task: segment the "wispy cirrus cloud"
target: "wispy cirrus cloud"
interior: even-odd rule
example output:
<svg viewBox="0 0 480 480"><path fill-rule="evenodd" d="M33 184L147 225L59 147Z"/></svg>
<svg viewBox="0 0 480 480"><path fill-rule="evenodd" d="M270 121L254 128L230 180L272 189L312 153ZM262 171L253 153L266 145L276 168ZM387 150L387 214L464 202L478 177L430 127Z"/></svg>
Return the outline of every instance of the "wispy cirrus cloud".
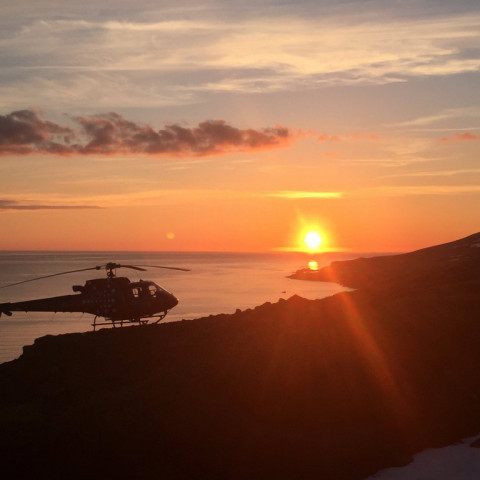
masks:
<svg viewBox="0 0 480 480"><path fill-rule="evenodd" d="M219 21L210 13L199 13L196 18L186 18L181 10L177 16L166 17L159 7L149 19L122 21L102 20L90 13L70 19L22 17L23 23L8 27L8 36L0 36L0 60L2 67L0 78L0 95L5 109L22 101L32 105L74 104L78 107L152 106L189 103L206 94L228 92L273 92L334 85L374 85L406 81L410 78L447 75L479 71L480 13L452 14L447 17L424 16L414 19L397 18L388 14L362 17L353 12L319 14L313 8L309 16L268 12L268 22L254 8L249 15L225 17L219 14Z"/></svg>
<svg viewBox="0 0 480 480"><path fill-rule="evenodd" d="M78 116L73 118L76 128L61 125L41 119L36 113L30 110L21 110L0 117L0 155L15 154L55 154L64 155L75 154L84 155L97 154L104 155L127 154L143 154L156 155L167 154L175 156L200 156L215 155L233 152L245 152L286 146L289 142L303 135L300 131L294 132L288 127L277 126L260 129L240 129L232 126L221 120L210 120L199 123L197 127L188 128L178 124L170 124L157 131L149 125L141 125L127 120L117 113L108 113L89 116Z"/></svg>
<svg viewBox="0 0 480 480"><path fill-rule="evenodd" d="M480 119L480 110L476 105L471 107L451 108L443 109L435 113L418 117L410 120L395 123L388 125L395 127L425 127L432 126L434 130L445 129L437 126L442 122L450 120L455 120L462 119L463 122L465 118L471 118Z"/></svg>

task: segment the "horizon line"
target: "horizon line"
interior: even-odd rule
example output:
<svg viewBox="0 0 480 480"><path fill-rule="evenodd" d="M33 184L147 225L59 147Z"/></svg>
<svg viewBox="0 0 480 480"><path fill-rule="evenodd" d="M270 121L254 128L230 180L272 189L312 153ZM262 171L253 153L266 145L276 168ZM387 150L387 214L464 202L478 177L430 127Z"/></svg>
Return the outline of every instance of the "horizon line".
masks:
<svg viewBox="0 0 480 480"><path fill-rule="evenodd" d="M73 250L62 249L0 249L0 253L181 253L190 254L188 253L203 254L207 253L216 254L264 254L287 253L296 253L308 255L319 255L333 253L350 253L355 254L359 253L380 254L395 254L404 253L408 251L376 250L355 250L348 248L337 248L320 251L308 251L291 247L276 247L272 249L264 251L249 251L227 250L113 250L97 249L99 250L89 249L85 250L81 249L71 249Z"/></svg>

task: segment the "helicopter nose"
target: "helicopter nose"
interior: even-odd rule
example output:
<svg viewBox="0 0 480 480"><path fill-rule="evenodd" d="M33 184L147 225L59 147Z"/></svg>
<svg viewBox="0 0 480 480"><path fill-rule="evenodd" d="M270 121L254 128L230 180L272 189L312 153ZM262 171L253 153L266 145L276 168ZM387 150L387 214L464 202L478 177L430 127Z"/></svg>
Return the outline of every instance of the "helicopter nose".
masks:
<svg viewBox="0 0 480 480"><path fill-rule="evenodd" d="M166 309L168 310L174 307L178 304L179 301L173 294L169 293L166 300Z"/></svg>

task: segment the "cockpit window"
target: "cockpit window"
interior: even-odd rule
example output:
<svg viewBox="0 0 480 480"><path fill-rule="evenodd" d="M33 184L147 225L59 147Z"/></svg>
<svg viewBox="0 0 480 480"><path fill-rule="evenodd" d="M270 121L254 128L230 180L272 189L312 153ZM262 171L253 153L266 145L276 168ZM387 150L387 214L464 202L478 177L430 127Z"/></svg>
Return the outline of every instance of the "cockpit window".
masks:
<svg viewBox="0 0 480 480"><path fill-rule="evenodd" d="M134 287L132 287L132 293L134 297L134 298L145 297L155 297L157 292L159 289L156 285L148 284L143 284L138 285L138 284Z"/></svg>
<svg viewBox="0 0 480 480"><path fill-rule="evenodd" d="M157 287L156 289L155 285L149 285L148 290L149 288L149 292L151 296L155 296L157 291Z"/></svg>

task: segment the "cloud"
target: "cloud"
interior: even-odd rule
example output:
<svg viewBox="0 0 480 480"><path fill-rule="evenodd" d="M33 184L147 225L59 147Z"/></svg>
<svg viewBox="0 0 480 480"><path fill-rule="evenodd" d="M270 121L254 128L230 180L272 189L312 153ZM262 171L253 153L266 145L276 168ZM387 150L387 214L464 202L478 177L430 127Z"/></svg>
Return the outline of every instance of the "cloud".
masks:
<svg viewBox="0 0 480 480"><path fill-rule="evenodd" d="M477 135L467 131L466 132L454 134L452 137L443 137L438 140L441 142L455 142L472 141L476 141L480 140L480 135Z"/></svg>
<svg viewBox="0 0 480 480"><path fill-rule="evenodd" d="M9 210L67 210L90 209L95 209L102 208L97 206L75 205L56 205L34 204L23 204L19 202L11 200L4 199L0 199L0 211Z"/></svg>
<svg viewBox="0 0 480 480"><path fill-rule="evenodd" d="M33 111L27 110L22 110L13 112L4 116L0 116L0 154L10 153L25 154L35 151L53 153L67 153L69 148L60 142L68 142L73 132L67 127L63 127L52 122L40 120Z"/></svg>
<svg viewBox="0 0 480 480"><path fill-rule="evenodd" d="M480 117L480 109L477 107L464 107L462 108L453 108L443 109L435 114L419 117L411 120L393 123L388 126L397 127L422 127L437 124L446 120L457 119L464 119L465 117L476 118Z"/></svg>
<svg viewBox="0 0 480 480"><path fill-rule="evenodd" d="M397 178L420 177L449 177L465 175L476 174L480 174L480 168L458 168L460 169L448 170L420 171L416 172L408 172L390 175L383 176L383 178Z"/></svg>
<svg viewBox="0 0 480 480"><path fill-rule="evenodd" d="M374 141L379 139L381 137L377 134L373 133L349 133L342 135L332 135L322 134L317 137L317 141L322 142L329 142L350 141L362 141L366 140L369 141Z"/></svg>
<svg viewBox="0 0 480 480"><path fill-rule="evenodd" d="M357 190L350 193L351 197L396 197L419 196L425 195L434 196L450 195L469 194L480 194L480 185L404 185L402 186L382 186L360 189Z"/></svg>
<svg viewBox="0 0 480 480"><path fill-rule="evenodd" d="M195 18L187 15L187 9L179 7L177 13L168 15L159 7L153 11L143 9L140 4L136 10L144 12L141 20L130 10L125 21L102 19L98 11L83 11L62 19L43 10L14 16L0 33L0 96L3 107L9 109L21 101L33 105L74 105L79 108L112 108L193 103L211 93L301 91L307 88L335 85L380 85L422 77L440 76L479 71L478 45L480 14L476 11L463 13L459 10L448 15L415 15L413 5L410 18L391 14L383 8L367 15L362 1L362 15L355 11L337 13L320 8L308 9L304 5L286 15L283 9L269 9L261 14L260 7L242 10L242 14L226 15L228 7L222 13L200 10Z"/></svg>
<svg viewBox="0 0 480 480"><path fill-rule="evenodd" d="M273 192L267 194L267 196L289 199L339 199L345 196L344 192L328 192L302 191L286 190L281 191Z"/></svg>
<svg viewBox="0 0 480 480"><path fill-rule="evenodd" d="M241 129L228 125L224 120L209 120L199 123L197 127L189 128L176 124L170 124L159 130L154 129L148 125L141 125L127 120L119 114L113 112L89 116L80 116L73 118L77 129L62 126L52 122L42 120L32 110L21 110L0 117L0 155L13 154L57 154L61 155L76 154L86 155L93 154L109 155L120 154L147 154L151 155L166 154L177 156L201 156L222 154L232 152L241 152L283 147L296 138L303 135L302 132L294 132L287 127L278 126L260 129Z"/></svg>

